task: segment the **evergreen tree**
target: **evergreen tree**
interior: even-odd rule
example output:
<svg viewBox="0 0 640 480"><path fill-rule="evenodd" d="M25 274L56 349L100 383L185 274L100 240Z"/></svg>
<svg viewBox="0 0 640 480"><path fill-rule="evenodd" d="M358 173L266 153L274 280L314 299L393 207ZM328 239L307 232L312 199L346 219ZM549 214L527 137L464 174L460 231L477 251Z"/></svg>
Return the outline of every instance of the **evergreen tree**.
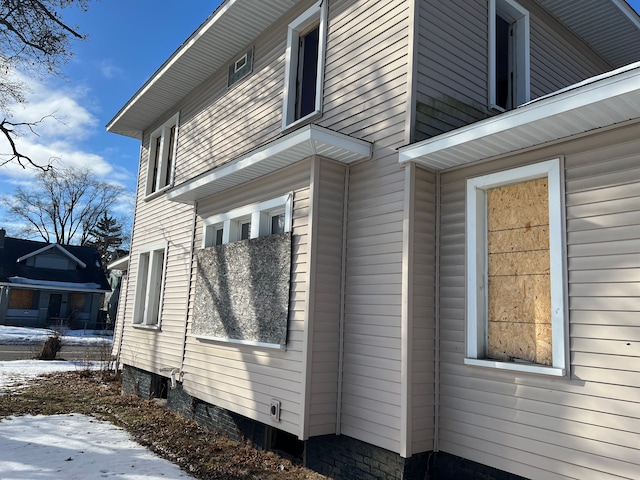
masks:
<svg viewBox="0 0 640 480"><path fill-rule="evenodd" d="M104 213L94 228L90 230L89 234L90 238L85 244L96 247L100 254L103 270L106 270L107 265L118 258L120 252L119 248L123 242L122 225L113 217Z"/></svg>

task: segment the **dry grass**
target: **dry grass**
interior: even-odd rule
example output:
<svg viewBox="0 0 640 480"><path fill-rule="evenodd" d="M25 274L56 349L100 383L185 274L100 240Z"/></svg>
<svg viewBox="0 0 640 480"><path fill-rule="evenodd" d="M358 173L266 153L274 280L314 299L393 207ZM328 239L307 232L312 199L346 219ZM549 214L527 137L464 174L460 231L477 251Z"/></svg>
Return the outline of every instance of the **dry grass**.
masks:
<svg viewBox="0 0 640 480"><path fill-rule="evenodd" d="M262 480L286 479L299 480L303 479L320 480L325 478L271 452L257 451L249 445L232 441L224 435L206 430L190 420L185 419L150 401L143 401L135 397L122 395L119 379L111 378L103 372L80 371L44 376L30 382L27 387L19 390L17 394L0 395L0 418L19 415L47 415L76 413L90 415L113 423L127 430L134 439L160 456L171 461L194 477L199 479Z"/></svg>

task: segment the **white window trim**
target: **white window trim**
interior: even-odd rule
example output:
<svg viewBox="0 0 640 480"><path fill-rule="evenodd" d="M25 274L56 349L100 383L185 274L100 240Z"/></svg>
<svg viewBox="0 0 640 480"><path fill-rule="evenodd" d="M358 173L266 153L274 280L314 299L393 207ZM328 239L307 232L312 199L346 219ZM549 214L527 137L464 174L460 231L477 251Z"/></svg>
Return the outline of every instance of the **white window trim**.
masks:
<svg viewBox="0 0 640 480"><path fill-rule="evenodd" d="M236 73L247 64L248 58L248 54L246 53L234 62L234 72Z"/></svg>
<svg viewBox="0 0 640 480"><path fill-rule="evenodd" d="M251 226L250 239L259 238L270 234L270 220L273 215L285 212L285 219L284 232L290 232L292 228L292 192L266 201L243 206L222 214L218 214L205 219L202 245L203 249L215 245L216 230L223 226L223 244L238 241L239 233L236 227L239 220L251 219Z"/></svg>
<svg viewBox="0 0 640 480"><path fill-rule="evenodd" d="M564 235L563 159L558 158L534 164L473 178L467 180L466 203L467 239L466 252L467 266L466 357L464 363L468 365L491 367L498 369L558 376L566 375L567 356L566 333L565 269L566 263ZM483 358L487 341L487 293L486 284L487 272L486 193L488 189L519 183L540 178L548 178L548 188L550 253L551 307L552 325L552 366L487 360Z"/></svg>
<svg viewBox="0 0 640 480"><path fill-rule="evenodd" d="M143 328L160 329L162 310L167 260L167 243L145 247L138 252L138 271L136 275L136 284L134 305L133 326ZM158 306L150 305L155 299L149 284L158 268L160 269L160 292L157 300ZM145 273L140 270L142 255L149 254L149 260ZM154 254L159 251L163 251L163 258L162 265L158 265L154 260ZM154 315L157 311L157 321L153 322L149 316L150 307L153 307Z"/></svg>
<svg viewBox="0 0 640 480"><path fill-rule="evenodd" d="M322 108L324 70L326 46L327 18L327 1L320 0L295 20L289 24L288 29L286 56L283 111L282 122L282 130L289 129L304 122L310 118L321 114ZM298 47L300 34L307 26L317 20L319 24L319 39L315 107L314 111L295 121L296 88Z"/></svg>
<svg viewBox="0 0 640 480"><path fill-rule="evenodd" d="M490 0L489 5L489 108L505 112L503 107L496 105L496 89L497 85L496 74L496 44L495 40L496 32L496 13L499 12L503 15L508 17L517 24L517 34L516 43L518 52L516 56L517 62L516 70L518 78L514 84L516 103L512 108L519 106L530 101L530 14L526 9L513 0Z"/></svg>
<svg viewBox="0 0 640 480"><path fill-rule="evenodd" d="M145 200L149 200L156 197L173 186L176 163L176 157L178 137L179 121L179 113L177 113L160 127L151 133L149 143L149 152L147 166L147 177L145 187ZM166 163L168 159L169 146L167 141L170 137L170 129L175 126L176 132L173 141L173 155L171 161L171 171L169 173L170 178L166 179ZM161 138L160 149L161 151L159 159L158 172L156 176L153 175L153 162L156 152L156 139ZM155 190L152 189L155 184Z"/></svg>

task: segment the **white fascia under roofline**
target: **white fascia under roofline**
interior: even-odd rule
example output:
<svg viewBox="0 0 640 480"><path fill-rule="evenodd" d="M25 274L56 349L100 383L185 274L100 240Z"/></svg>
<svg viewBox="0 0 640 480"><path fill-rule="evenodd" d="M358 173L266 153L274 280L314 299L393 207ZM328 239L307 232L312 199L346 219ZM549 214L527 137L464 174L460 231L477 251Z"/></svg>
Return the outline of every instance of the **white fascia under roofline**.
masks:
<svg viewBox="0 0 640 480"><path fill-rule="evenodd" d="M412 161L434 170L439 171L522 150L587 132L640 118L640 61L605 74L584 81L535 100L515 109L399 149L399 163Z"/></svg>
<svg viewBox="0 0 640 480"><path fill-rule="evenodd" d="M347 164L370 158L372 154L372 144L316 125L307 125L265 145L182 184L168 191L166 195L168 200L190 204L198 200L241 185L296 163L312 156L317 155Z"/></svg>

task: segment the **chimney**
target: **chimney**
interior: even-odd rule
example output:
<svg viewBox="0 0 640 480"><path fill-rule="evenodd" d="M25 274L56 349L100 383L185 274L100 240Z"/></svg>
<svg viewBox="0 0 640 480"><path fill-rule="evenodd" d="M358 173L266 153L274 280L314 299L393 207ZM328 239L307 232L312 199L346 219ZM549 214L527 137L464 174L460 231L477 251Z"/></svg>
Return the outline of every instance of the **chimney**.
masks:
<svg viewBox="0 0 640 480"><path fill-rule="evenodd" d="M2 228L0 228L0 248L4 248L5 240L6 230Z"/></svg>

